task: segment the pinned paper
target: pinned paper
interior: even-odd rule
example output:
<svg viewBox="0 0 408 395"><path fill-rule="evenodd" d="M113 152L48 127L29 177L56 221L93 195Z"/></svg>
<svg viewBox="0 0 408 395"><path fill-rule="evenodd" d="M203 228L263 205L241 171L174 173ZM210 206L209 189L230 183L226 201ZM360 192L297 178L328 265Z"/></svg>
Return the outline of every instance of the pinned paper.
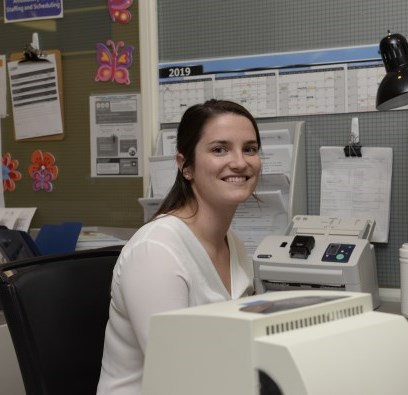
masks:
<svg viewBox="0 0 408 395"><path fill-rule="evenodd" d="M7 152L3 154L2 161L2 170L3 190L13 192L15 189L17 181L21 180L22 175L17 169L19 165L19 161L12 158L10 153Z"/></svg>

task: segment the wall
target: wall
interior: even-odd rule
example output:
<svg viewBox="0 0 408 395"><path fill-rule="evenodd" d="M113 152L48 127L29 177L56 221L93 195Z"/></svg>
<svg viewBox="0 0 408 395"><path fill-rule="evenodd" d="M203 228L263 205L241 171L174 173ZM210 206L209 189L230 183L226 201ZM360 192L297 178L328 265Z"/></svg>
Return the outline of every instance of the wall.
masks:
<svg viewBox="0 0 408 395"><path fill-rule="evenodd" d="M158 0L159 52L159 63L196 59L239 56L376 44L390 31L408 36L408 2L401 0L390 0L386 2L378 0L346 0L342 1L312 0L302 2L294 0L222 0L193 1L189 0ZM358 116L360 128L360 142L366 146L392 147L394 156L389 243L376 245L377 262L380 287L399 287L398 249L402 243L408 241L407 167L408 113L403 111L340 114L300 117L306 121L306 145L308 214L319 214L320 198L320 166L319 147L325 145L344 145L348 142L352 116ZM283 117L270 119L277 122L296 119L296 117Z"/></svg>
<svg viewBox="0 0 408 395"><path fill-rule="evenodd" d="M0 17L0 54L8 54L22 51L31 41L33 32L38 32L41 49L59 49L62 54L62 69L65 137L62 141L48 142L14 142L12 115L2 120L2 152L10 152L14 158L19 159L19 169L24 176L18 183L15 192L5 192L6 207L38 207L32 223L32 227L39 227L45 223L58 223L64 221L80 221L85 225L137 227L143 223L143 212L136 199L144 194L142 178L90 178L89 96L95 94L140 92L138 6L136 0L130 9L132 16L131 24L125 25L112 22L109 15L106 1L84 0L76 2L64 1L64 18L58 19L4 24L4 19ZM97 68L95 46L97 42L104 42L108 39L121 40L135 47L133 64L130 71L131 84L128 86L111 83L96 83L94 79ZM53 153L56 158L56 164L59 168L59 177L54 183L54 190L50 193L33 191L27 168L31 159L31 153L37 149ZM3 1L0 5L0 15L3 16ZM10 97L7 110L11 111Z"/></svg>

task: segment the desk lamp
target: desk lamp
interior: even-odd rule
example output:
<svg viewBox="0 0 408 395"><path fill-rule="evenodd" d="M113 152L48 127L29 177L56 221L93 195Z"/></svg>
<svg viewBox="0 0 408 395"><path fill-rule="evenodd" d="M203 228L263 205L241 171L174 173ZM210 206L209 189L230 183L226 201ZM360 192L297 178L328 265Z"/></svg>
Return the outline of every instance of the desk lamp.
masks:
<svg viewBox="0 0 408 395"><path fill-rule="evenodd" d="M392 34L388 30L388 35L381 40L380 45L380 52L387 73L381 82L377 91L376 106L377 110L388 110L403 106L408 104L408 44L406 38L399 34Z"/></svg>

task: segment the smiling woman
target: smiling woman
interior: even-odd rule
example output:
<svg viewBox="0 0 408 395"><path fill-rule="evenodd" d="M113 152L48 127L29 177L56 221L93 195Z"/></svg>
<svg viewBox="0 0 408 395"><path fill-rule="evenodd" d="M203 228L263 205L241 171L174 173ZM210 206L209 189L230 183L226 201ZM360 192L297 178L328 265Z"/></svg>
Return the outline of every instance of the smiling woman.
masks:
<svg viewBox="0 0 408 395"><path fill-rule="evenodd" d="M242 243L229 227L238 205L253 195L261 169L261 161L258 153L260 148L260 137L256 121L244 107L229 101L211 100L191 107L185 112L178 127L177 140L177 161L179 170L174 185L153 219L143 226L124 247L114 270L110 316L106 329L105 344L98 394L116 393L120 389L127 394L140 394L150 316L157 313L192 306L240 298L254 293L252 265Z"/></svg>
<svg viewBox="0 0 408 395"><path fill-rule="evenodd" d="M252 124L247 118L241 115L229 114L221 114L210 120L203 128L203 134L195 149L195 162L189 166L184 165L185 160L183 154L178 153L177 158L178 164L184 175L189 175L188 180L194 193L195 203L191 202L188 206L179 209L181 216L189 217L193 214L190 210L207 211L203 217L208 218L214 212L218 218L220 210L224 215L228 212L233 216L235 212L237 205L245 201L252 193L256 186L261 165L258 153L258 143L256 139L256 133Z"/></svg>

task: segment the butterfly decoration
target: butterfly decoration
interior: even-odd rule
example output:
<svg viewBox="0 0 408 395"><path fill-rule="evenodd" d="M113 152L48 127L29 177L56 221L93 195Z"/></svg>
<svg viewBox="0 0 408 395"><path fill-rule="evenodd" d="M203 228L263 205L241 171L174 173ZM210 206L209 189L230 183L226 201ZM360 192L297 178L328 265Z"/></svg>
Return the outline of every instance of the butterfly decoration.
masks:
<svg viewBox="0 0 408 395"><path fill-rule="evenodd" d="M134 0L108 0L108 5L109 13L113 21L125 24L129 23L132 17L132 16L129 10L126 10L132 5L133 1Z"/></svg>
<svg viewBox="0 0 408 395"><path fill-rule="evenodd" d="M108 40L106 44L100 43L96 43L97 53L97 61L99 65L95 79L95 81L101 81L103 82L110 81L128 85L130 84L129 72L128 68L131 66L133 59L133 53L134 47L130 45L125 45L123 41L119 41L116 45L112 40ZM112 50L109 49L110 46Z"/></svg>
<svg viewBox="0 0 408 395"><path fill-rule="evenodd" d="M55 165L55 158L53 154L49 152L43 152L38 149L33 152L31 158L31 162L28 168L28 172L33 182L32 186L34 191L38 191L43 190L47 192L52 192L53 186L52 181L58 178L58 166Z"/></svg>
<svg viewBox="0 0 408 395"><path fill-rule="evenodd" d="M45 170L38 170L40 171L35 171L32 176L33 182L33 190L35 191L44 190L47 192L52 192L53 188L53 186L51 182L53 178L52 174L49 171Z"/></svg>

